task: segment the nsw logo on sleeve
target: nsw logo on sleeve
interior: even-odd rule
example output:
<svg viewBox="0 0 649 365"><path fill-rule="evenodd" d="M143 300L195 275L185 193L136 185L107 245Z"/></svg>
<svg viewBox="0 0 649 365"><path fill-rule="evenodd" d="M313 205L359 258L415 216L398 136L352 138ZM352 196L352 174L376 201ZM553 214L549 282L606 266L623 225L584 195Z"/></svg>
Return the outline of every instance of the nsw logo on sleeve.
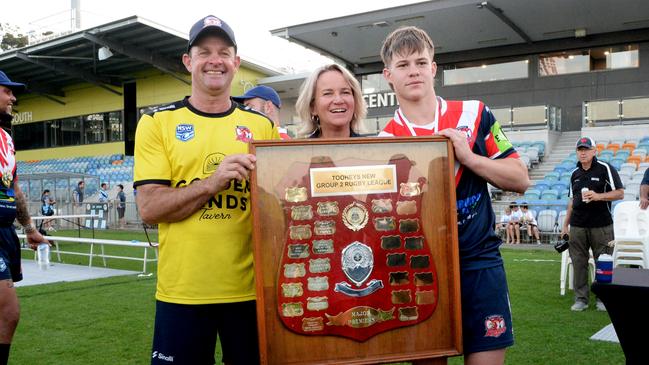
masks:
<svg viewBox="0 0 649 365"><path fill-rule="evenodd" d="M194 125L192 124L180 124L176 126L176 138L181 141L185 142L191 139L195 136L195 132Z"/></svg>
<svg viewBox="0 0 649 365"><path fill-rule="evenodd" d="M253 137L252 133L248 127L244 126L236 126L236 140L246 143L252 141Z"/></svg>

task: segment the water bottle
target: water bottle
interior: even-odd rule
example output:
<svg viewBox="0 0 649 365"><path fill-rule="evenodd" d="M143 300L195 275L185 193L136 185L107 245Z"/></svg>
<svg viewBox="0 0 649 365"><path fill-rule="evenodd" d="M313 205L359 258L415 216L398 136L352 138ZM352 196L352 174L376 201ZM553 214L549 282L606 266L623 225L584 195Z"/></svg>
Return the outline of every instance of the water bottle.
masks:
<svg viewBox="0 0 649 365"><path fill-rule="evenodd" d="M596 281L600 283L609 283L612 281L613 269L613 259L611 255L605 254L601 254L598 258L596 264Z"/></svg>
<svg viewBox="0 0 649 365"><path fill-rule="evenodd" d="M37 250L38 266L40 270L45 270L49 267L50 261L50 246L49 244L44 242L45 243L40 243L37 248Z"/></svg>

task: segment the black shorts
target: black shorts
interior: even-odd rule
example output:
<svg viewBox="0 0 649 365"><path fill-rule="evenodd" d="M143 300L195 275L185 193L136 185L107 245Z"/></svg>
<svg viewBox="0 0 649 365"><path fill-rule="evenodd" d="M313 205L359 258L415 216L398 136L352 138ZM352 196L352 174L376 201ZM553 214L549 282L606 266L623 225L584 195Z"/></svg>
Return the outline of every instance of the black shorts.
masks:
<svg viewBox="0 0 649 365"><path fill-rule="evenodd" d="M248 365L259 364L259 352L257 332L256 311L255 301L217 304L193 305L177 304L157 301L151 364L156 365L162 364L166 365L173 364L210 365L215 364L214 356L217 334L220 341L222 350L224 363L236 365Z"/></svg>
<svg viewBox="0 0 649 365"><path fill-rule="evenodd" d="M120 208L120 207L117 208L118 218L120 219L124 217L125 211L125 207Z"/></svg>
<svg viewBox="0 0 649 365"><path fill-rule="evenodd" d="M501 349L512 346L514 342L511 313L505 271L503 266L461 272L463 342L465 354Z"/></svg>
<svg viewBox="0 0 649 365"><path fill-rule="evenodd" d="M0 227L0 280L6 280L10 279L14 282L20 282L23 278L21 268L21 261L20 242L12 225L8 227Z"/></svg>

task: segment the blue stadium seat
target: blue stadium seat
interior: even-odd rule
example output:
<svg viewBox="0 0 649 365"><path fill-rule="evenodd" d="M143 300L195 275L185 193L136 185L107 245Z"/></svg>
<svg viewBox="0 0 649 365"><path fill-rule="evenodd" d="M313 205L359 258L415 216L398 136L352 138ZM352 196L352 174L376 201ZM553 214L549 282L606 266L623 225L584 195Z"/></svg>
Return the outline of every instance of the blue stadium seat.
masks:
<svg viewBox="0 0 649 365"><path fill-rule="evenodd" d="M569 184L565 182L561 181L557 181L556 183L555 181L551 187L551 189L557 190L560 194L563 190L567 190Z"/></svg>
<svg viewBox="0 0 649 365"><path fill-rule="evenodd" d="M558 199L559 195L559 193L557 190L551 189L547 189L549 190L545 190L541 195L541 199L546 201L550 200L554 200Z"/></svg>
<svg viewBox="0 0 649 365"><path fill-rule="evenodd" d="M609 159L614 157L614 151L610 150L603 150L599 153L598 158L601 159L608 154L609 158Z"/></svg>
<svg viewBox="0 0 649 365"><path fill-rule="evenodd" d="M596 157L600 160L604 162L610 162L610 161L612 158L612 156L608 154L605 155Z"/></svg>
<svg viewBox="0 0 649 365"><path fill-rule="evenodd" d="M626 160L630 155L630 151L625 149L626 150L617 150L619 151L615 154L615 158L617 158L622 159L626 161Z"/></svg>
<svg viewBox="0 0 649 365"><path fill-rule="evenodd" d="M545 175L544 180L549 181L558 181L560 176L559 173L555 172L550 172Z"/></svg>
<svg viewBox="0 0 649 365"><path fill-rule="evenodd" d="M567 170L565 167L566 166L558 165L556 166L555 166L553 171L559 174L559 176Z"/></svg>
<svg viewBox="0 0 649 365"><path fill-rule="evenodd" d="M527 200L536 200L540 199L541 193L541 191L534 189L529 189L525 192L524 197Z"/></svg>
<svg viewBox="0 0 649 365"><path fill-rule="evenodd" d="M532 142L531 147L535 147L538 148L540 157L545 155L545 142L543 141L534 141L536 142Z"/></svg>
<svg viewBox="0 0 649 365"><path fill-rule="evenodd" d="M614 158L609 161L610 165L614 167L618 171L625 162L625 160L617 158Z"/></svg>
<svg viewBox="0 0 649 365"><path fill-rule="evenodd" d="M535 189L541 192L547 189L549 189L551 182L547 182L543 180L536 183L534 187Z"/></svg>

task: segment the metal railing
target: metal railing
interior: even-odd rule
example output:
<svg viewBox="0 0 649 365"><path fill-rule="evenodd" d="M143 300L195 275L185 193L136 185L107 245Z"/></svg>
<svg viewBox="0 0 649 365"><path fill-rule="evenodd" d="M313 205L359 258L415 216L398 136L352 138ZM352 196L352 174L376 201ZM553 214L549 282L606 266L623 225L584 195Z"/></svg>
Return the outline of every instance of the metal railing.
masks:
<svg viewBox="0 0 649 365"><path fill-rule="evenodd" d="M582 126L612 125L635 124L640 124L649 123L649 97L632 97L634 98L612 99L605 99L588 101L584 101L582 105L582 113L583 117Z"/></svg>
<svg viewBox="0 0 649 365"><path fill-rule="evenodd" d="M84 256L89 258L89 267L93 267L93 258L97 257L103 259L103 266L107 267L106 258L125 260L142 261L142 274L147 274L147 264L158 260L157 243L153 242L150 244L147 242L114 240L104 239L83 238L56 236L47 236L48 240L53 241L55 249L51 252L56 254L59 262L62 262L60 254L80 256ZM118 255L107 255L104 250L104 245L141 248L143 249L143 256L139 257ZM89 245L89 252L68 251L60 250L59 242L67 242L84 243ZM148 258L148 250L154 250L155 254L155 258ZM26 240L26 234L18 234L19 239ZM100 245L100 253L95 252L95 245ZM23 247L22 250L33 251L27 247Z"/></svg>

